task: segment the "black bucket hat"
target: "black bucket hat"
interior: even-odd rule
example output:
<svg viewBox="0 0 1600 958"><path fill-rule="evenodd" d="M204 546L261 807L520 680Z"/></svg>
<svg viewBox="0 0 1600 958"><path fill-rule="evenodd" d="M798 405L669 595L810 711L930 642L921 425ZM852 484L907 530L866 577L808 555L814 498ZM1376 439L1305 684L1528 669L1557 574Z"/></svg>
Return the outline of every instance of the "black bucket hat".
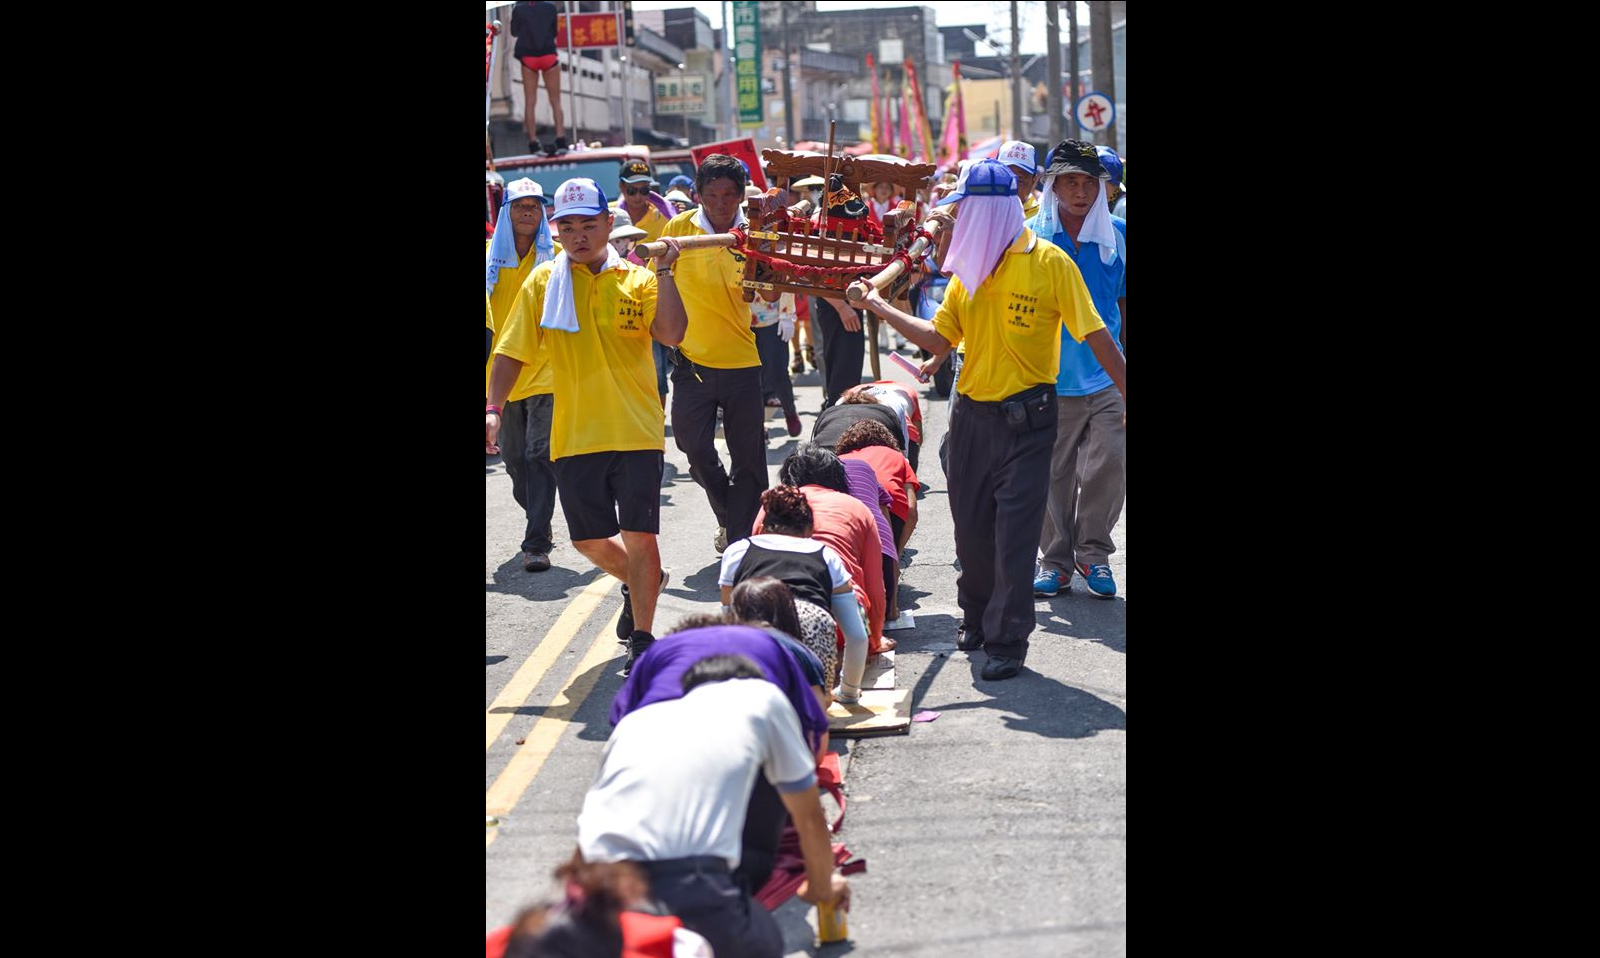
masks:
<svg viewBox="0 0 1600 958"><path fill-rule="evenodd" d="M1065 173L1079 173L1102 179L1110 179L1111 174L1105 169L1093 144L1081 141L1065 139L1050 150L1045 171L1045 176L1053 176Z"/></svg>

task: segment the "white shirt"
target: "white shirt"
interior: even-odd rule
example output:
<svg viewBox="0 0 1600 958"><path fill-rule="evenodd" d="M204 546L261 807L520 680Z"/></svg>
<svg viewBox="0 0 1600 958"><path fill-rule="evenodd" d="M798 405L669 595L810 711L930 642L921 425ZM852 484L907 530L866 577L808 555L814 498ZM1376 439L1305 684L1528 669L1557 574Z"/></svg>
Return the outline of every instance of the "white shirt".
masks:
<svg viewBox="0 0 1600 958"><path fill-rule="evenodd" d="M777 687L762 679L735 679L698 686L680 699L656 703L630 713L615 727L578 819L579 847L587 862L650 861L713 855L726 859L731 870L738 866L747 807L758 769L779 792L796 792L815 785L815 757L805 744L794 709Z"/></svg>
<svg viewBox="0 0 1600 958"><path fill-rule="evenodd" d="M901 434L900 438L902 454L909 450L909 432L906 420L912 415L911 400L903 391L889 387L871 386L866 391L872 394L882 404L894 411L899 421Z"/></svg>
<svg viewBox="0 0 1600 958"><path fill-rule="evenodd" d="M720 587L734 585L741 562L750 545L754 544L770 550L808 554L820 551L829 572L832 586L834 591L852 583L851 576L836 551L826 544L814 539L782 534L762 533L729 544L723 554L719 582Z"/></svg>

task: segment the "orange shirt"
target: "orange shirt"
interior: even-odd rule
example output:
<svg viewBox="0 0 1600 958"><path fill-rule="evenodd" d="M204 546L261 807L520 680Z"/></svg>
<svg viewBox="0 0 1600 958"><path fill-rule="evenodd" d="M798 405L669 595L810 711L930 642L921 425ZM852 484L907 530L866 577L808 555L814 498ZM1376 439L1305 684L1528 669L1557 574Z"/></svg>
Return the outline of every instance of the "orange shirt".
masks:
<svg viewBox="0 0 1600 958"><path fill-rule="evenodd" d="M919 487L920 483L904 455L888 446L873 446L855 450L839 457L843 460L860 460L870 465L879 482L890 494L892 501L890 508L891 513L904 521L909 518L906 484L910 483L913 488Z"/></svg>
<svg viewBox="0 0 1600 958"><path fill-rule="evenodd" d="M830 546L840 557L851 576L856 598L866 610L869 640L874 647L881 638L886 609L882 554L875 522L867 508L853 496L817 485L800 487L813 513L813 538ZM764 509L756 515L753 532L759 533L763 531Z"/></svg>

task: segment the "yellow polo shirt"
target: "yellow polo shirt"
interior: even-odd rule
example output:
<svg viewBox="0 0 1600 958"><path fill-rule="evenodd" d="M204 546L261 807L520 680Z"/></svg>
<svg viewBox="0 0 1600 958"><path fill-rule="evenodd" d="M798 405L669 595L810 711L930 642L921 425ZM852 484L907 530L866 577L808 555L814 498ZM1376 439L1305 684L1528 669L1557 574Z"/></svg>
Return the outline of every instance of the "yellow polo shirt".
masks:
<svg viewBox="0 0 1600 958"><path fill-rule="evenodd" d="M652 204L647 202L647 213L643 219L634 222L634 226L645 231L646 236L634 238L640 243L653 242L659 239L668 222ZM611 204L610 209L614 213L623 206L619 199Z"/></svg>
<svg viewBox="0 0 1600 958"><path fill-rule="evenodd" d="M740 369L761 365L750 323L750 304L743 300L744 257L727 248L682 250L674 266L674 280L684 304L688 322L680 352L695 363L717 369ZM707 235L693 222L697 211L691 210L674 217L660 235L671 237Z"/></svg>
<svg viewBox="0 0 1600 958"><path fill-rule="evenodd" d="M971 297L958 278L952 276L944 299L933 321L935 330L952 344L969 343L956 388L962 395L978 401L998 401L1039 384L1056 382L1059 374L1060 326L1064 326L1075 341L1082 342L1088 334L1104 327L1074 261L1054 244L1037 240L1027 227L1002 255L995 271Z"/></svg>
<svg viewBox="0 0 1600 958"><path fill-rule="evenodd" d="M552 460L602 451L664 450L664 413L656 387L650 328L656 313L657 283L650 270L625 262L596 276L585 266L571 264L572 293L579 330L574 333L540 327L546 290L556 263L543 263L531 272L504 325L495 352L526 362L543 352L553 376L555 401L550 440Z"/></svg>
<svg viewBox="0 0 1600 958"><path fill-rule="evenodd" d="M1031 219L1038 211L1040 207L1040 203L1039 194L1030 192L1027 201L1023 202L1024 219Z"/></svg>
<svg viewBox="0 0 1600 958"><path fill-rule="evenodd" d="M491 328L496 328L496 346L501 332L524 283L535 267L536 253L530 249L529 256L521 257L517 269L503 269L491 296ZM532 363L524 366L507 398L508 403L534 396L549 394L553 391L553 380L545 357L539 353ZM492 353L486 367L486 396L488 392L488 380L493 361ZM558 255L562 249L559 242L553 242L553 252ZM499 329L495 324L498 317Z"/></svg>

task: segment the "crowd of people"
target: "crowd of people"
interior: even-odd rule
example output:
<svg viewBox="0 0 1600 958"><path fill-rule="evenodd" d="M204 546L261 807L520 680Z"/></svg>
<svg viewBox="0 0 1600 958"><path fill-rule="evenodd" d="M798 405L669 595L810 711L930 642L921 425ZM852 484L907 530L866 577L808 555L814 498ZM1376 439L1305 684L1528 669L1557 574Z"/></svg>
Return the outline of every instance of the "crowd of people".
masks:
<svg viewBox="0 0 1600 958"><path fill-rule="evenodd" d="M618 637L626 646L625 681L610 710L614 729L578 820L578 849L560 871L566 900L519 915L506 954L576 954L651 935L714 955L781 955L781 935L755 895L770 878L784 825L792 826L806 865L800 898L848 909L849 884L835 872L815 771L827 750L828 706L860 702L869 657L896 647L883 628L901 617L897 596L905 551L917 529L922 410L918 392L900 382L862 382L863 314L843 299L766 291L743 301L743 256L734 248L684 247L683 240L744 226L750 172L738 158L714 154L661 193L647 162L624 164L614 202L594 179L570 178L549 195L529 179L509 183L486 255L486 453L500 453L527 519L520 560L530 574L551 568L553 504L559 497L573 548L624 584ZM942 228L921 280L948 284L936 308L903 310L871 291L863 305L927 354L925 376L957 353L946 444L941 447L959 563L957 647L986 653L981 678L1005 681L1022 673L1035 623L1034 597L1067 591L1075 571L1096 598L1117 594L1107 561L1125 490L1125 221L1108 209L1120 196L1121 159L1103 147L1065 139L1038 164L1032 146L1013 141L918 196L899 197L892 183L847 185L814 177L780 185L834 217L880 219L904 200ZM716 521L720 610L679 620L657 641L656 605L671 576L659 563L659 504L667 423ZM771 485L766 458L766 405L781 408L791 437L801 433L790 375L810 364L821 371L825 398L811 434L784 459ZM636 244L661 240L660 255L641 259ZM725 465L714 442L720 429L729 457Z"/></svg>

